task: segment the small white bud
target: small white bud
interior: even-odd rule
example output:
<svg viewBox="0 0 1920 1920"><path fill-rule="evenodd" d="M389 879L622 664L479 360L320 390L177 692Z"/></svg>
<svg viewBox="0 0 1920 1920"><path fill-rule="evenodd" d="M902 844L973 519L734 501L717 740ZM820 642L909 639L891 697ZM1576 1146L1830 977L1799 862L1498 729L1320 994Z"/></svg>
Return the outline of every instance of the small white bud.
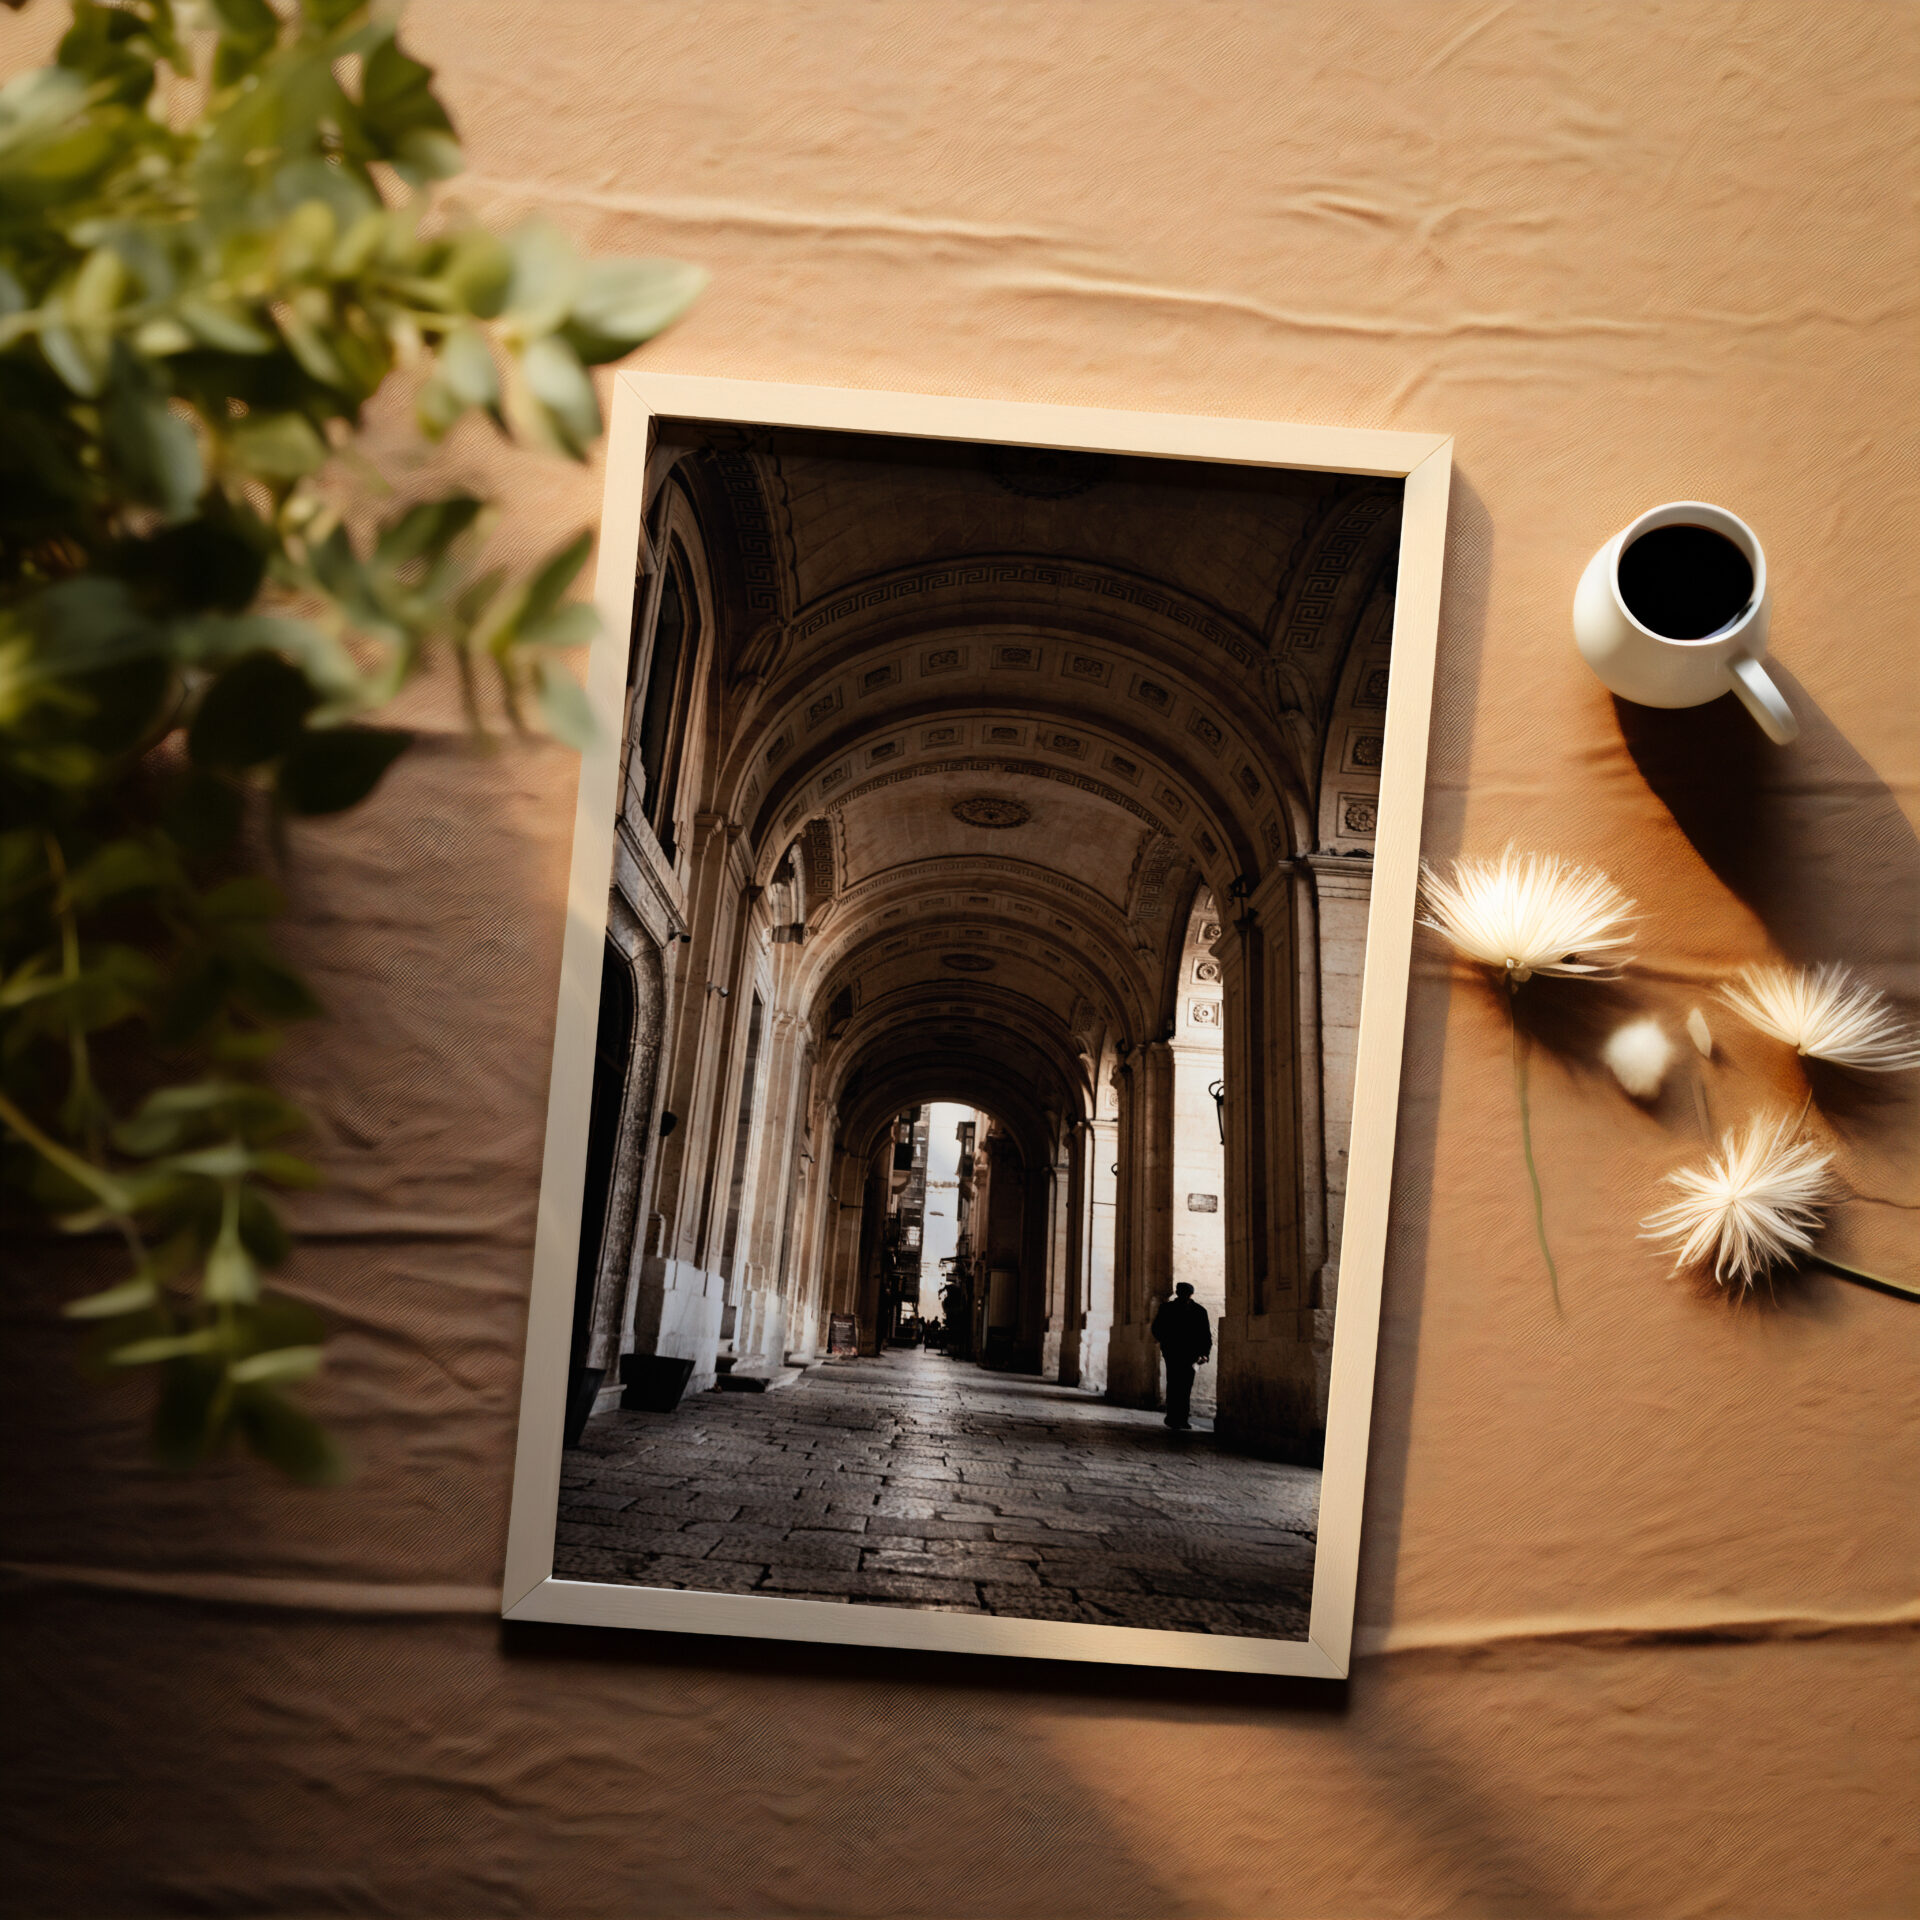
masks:
<svg viewBox="0 0 1920 1920"><path fill-rule="evenodd" d="M1639 1100L1652 1100L1658 1093L1673 1056L1673 1046L1656 1019L1650 1016L1632 1021L1615 1032L1604 1046L1602 1058L1628 1094Z"/></svg>
<svg viewBox="0 0 1920 1920"><path fill-rule="evenodd" d="M1711 1059L1713 1051L1713 1039L1711 1031L1702 1010L1696 1006L1688 1014L1686 1020L1686 1030L1698 1052L1704 1058Z"/></svg>

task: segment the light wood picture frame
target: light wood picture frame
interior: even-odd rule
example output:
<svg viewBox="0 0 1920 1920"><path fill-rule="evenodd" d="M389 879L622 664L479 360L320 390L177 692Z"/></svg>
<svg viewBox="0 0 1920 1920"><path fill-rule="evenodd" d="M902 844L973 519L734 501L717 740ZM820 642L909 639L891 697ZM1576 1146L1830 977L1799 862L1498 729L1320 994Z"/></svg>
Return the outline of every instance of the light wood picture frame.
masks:
<svg viewBox="0 0 1920 1920"><path fill-rule="evenodd" d="M1349 1670L1420 841L1452 448L1446 436L625 372L615 376L594 602L601 620L585 677L598 734L581 759L502 1603L505 1619L1338 1679ZM1372 478L1401 484L1398 549L1391 590L1391 649L1358 1017L1351 1122L1310 1611L1304 1638L1293 1639L662 1587L555 1576L555 1555L596 1034L618 805L622 804L622 736L629 639L647 566L649 458L662 422L831 433Z"/></svg>

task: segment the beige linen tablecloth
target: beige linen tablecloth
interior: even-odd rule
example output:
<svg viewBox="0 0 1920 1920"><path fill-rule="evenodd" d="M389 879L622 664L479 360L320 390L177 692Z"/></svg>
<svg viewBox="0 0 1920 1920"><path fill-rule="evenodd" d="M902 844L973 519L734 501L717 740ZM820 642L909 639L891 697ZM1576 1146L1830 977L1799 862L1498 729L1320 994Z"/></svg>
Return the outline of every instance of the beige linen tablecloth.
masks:
<svg viewBox="0 0 1920 1920"><path fill-rule="evenodd" d="M289 1064L322 1120L329 1177L290 1279L342 1326L320 1401L360 1465L343 1491L288 1492L246 1466L175 1483L145 1467L133 1402L76 1387L47 1289L10 1287L6 1558L44 1571L9 1588L11 1900L32 1913L1893 1914L1920 1901L1915 1829L1920 1307L1816 1278L1740 1311L1673 1278L1634 1231L1661 1173L1692 1150L1685 1111L1633 1107L1578 1052L1540 1056L1535 1122L1567 1310L1556 1320L1531 1236L1500 1004L1422 941L1411 1003L1354 1681L1339 1688L500 1628L489 1616L501 1558L573 790L571 756L542 746L470 755L439 687L411 703L429 736L361 815L302 834L294 880L301 950L333 1012ZM1916 564L1920 8L1880 4L755 5L420 0L408 31L442 72L473 166L458 192L491 217L542 208L593 247L700 259L714 289L650 360L675 370L1451 432L1459 436L1426 839L1435 857L1517 843L1605 864L1645 908L1637 997L1676 1018L1739 961L1851 957L1912 1006L1920 997ZM1759 530L1775 573L1775 653L1806 733L1775 751L1731 709L1662 717L1619 711L1571 650L1567 604L1587 555L1644 506L1676 496L1722 501ZM1920 1116L1913 1076L1832 1108L1855 1187L1833 1244L1912 1272ZM594 516L599 476L501 456L476 432L438 464L508 492L521 554ZM1799 1085L1781 1053L1722 1018L1721 1088ZM0 37L9 67L37 60L58 22L41 0Z"/></svg>

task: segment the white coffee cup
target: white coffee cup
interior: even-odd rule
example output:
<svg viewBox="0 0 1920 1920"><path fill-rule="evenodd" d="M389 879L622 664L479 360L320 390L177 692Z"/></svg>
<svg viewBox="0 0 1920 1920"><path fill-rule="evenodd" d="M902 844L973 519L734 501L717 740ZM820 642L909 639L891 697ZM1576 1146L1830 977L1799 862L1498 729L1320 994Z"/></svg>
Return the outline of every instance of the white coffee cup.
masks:
<svg viewBox="0 0 1920 1920"><path fill-rule="evenodd" d="M1704 704L1732 690L1773 742L1784 745L1798 736L1798 722L1780 690L1761 665L1770 626L1770 596L1764 552L1750 528L1734 514L1705 502L1679 501L1652 508L1602 546L1585 568L1574 597L1573 622L1578 650L1606 686L1626 700L1653 707L1680 708ZM1721 628L1698 639L1674 638L1653 631L1628 610L1618 581L1621 554L1645 533L1672 525L1700 526L1720 534L1741 549L1753 570L1753 591L1744 609Z"/></svg>

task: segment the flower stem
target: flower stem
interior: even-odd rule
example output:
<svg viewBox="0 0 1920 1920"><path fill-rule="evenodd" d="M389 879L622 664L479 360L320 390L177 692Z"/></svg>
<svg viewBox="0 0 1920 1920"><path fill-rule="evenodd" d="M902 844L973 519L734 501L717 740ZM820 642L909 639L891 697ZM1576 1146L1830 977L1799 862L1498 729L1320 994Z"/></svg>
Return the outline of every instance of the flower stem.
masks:
<svg viewBox="0 0 1920 1920"><path fill-rule="evenodd" d="M1854 1268L1816 1250L1802 1256L1809 1263L1842 1278L1879 1290L1895 1293L1908 1298L1920 1299L1920 1281L1885 1277Z"/></svg>
<svg viewBox="0 0 1920 1920"><path fill-rule="evenodd" d="M1532 1141L1527 1052L1515 1011L1510 1000L1512 1053L1525 1161L1530 1182L1537 1239L1548 1271L1555 1313L1564 1317L1556 1266L1548 1242L1545 1228L1543 1198Z"/></svg>

